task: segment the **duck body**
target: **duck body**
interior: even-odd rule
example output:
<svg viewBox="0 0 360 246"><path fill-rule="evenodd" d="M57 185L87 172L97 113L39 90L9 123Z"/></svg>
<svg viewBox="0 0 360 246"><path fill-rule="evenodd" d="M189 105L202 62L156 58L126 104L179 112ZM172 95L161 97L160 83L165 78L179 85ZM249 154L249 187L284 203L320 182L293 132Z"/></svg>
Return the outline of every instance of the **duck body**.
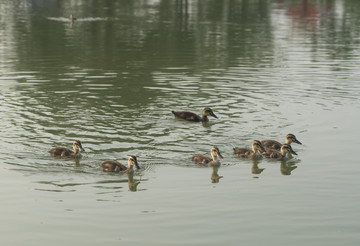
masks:
<svg viewBox="0 0 360 246"><path fill-rule="evenodd" d="M83 148L80 140L75 140L73 144L73 150L70 149L65 147L56 147L49 150L49 152L52 156L56 157L67 158L81 158L82 155L81 155L80 151L85 151L84 148Z"/></svg>
<svg viewBox="0 0 360 246"><path fill-rule="evenodd" d="M280 142L273 140L264 140L261 142L265 150L269 150L271 149L275 150L280 151L282 145ZM298 144L302 144L301 142L297 140L294 134L287 134L285 138L285 144L291 145L290 144L293 142Z"/></svg>
<svg viewBox="0 0 360 246"><path fill-rule="evenodd" d="M212 116L213 117L218 118L213 112L210 108L204 108L202 112L202 116L200 116L192 112L186 111L172 111L175 117L181 119L194 122L207 122L209 121L208 116Z"/></svg>
<svg viewBox="0 0 360 246"><path fill-rule="evenodd" d="M235 147L237 148L233 148L234 152L235 155L242 158L246 158L250 159L261 158L261 155L260 155L252 150L253 149L247 148L241 148Z"/></svg>
<svg viewBox="0 0 360 246"><path fill-rule="evenodd" d="M262 158L261 154L259 152L265 151L260 141L258 140L254 140L252 143L252 149L248 148L237 148L239 147L233 148L234 152L235 155L242 158L253 159Z"/></svg>
<svg viewBox="0 0 360 246"><path fill-rule="evenodd" d="M56 157L69 158L77 158L81 157L81 156L80 152L75 152L72 150L68 148L62 147L57 147L50 149L49 152L52 156Z"/></svg>
<svg viewBox="0 0 360 246"><path fill-rule="evenodd" d="M112 161L110 160L106 161L105 161L100 164L100 167L103 168L104 171L109 172L123 172L127 170L128 168L123 164L115 160Z"/></svg>
<svg viewBox="0 0 360 246"><path fill-rule="evenodd" d="M108 172L127 173L127 174L131 173L135 172L134 171L133 167L135 166L138 169L140 169L140 167L137 162L137 158L134 156L130 156L128 160L128 167L127 167L123 164L115 160L112 161L110 160L102 162L99 166L104 170L102 171Z"/></svg>
<svg viewBox="0 0 360 246"><path fill-rule="evenodd" d="M191 159L191 160L197 164L199 164L206 165L212 161L212 158L209 157L205 155L199 154L194 154Z"/></svg>
<svg viewBox="0 0 360 246"><path fill-rule="evenodd" d="M270 159L282 160L285 159L286 156L284 155L279 151L275 149L269 149L265 152L263 152L263 156Z"/></svg>
<svg viewBox="0 0 360 246"><path fill-rule="evenodd" d="M218 159L218 157L223 158L218 148L219 147L214 146L211 150L211 154L212 158L209 157L201 154L197 154L193 155L191 159L194 163L205 166L211 167L216 166L220 166L220 162Z"/></svg>
<svg viewBox="0 0 360 246"><path fill-rule="evenodd" d="M281 147L280 151L273 149L269 149L262 153L263 156L267 158L279 160L286 160L291 157L291 154L297 155L298 154L294 151L293 150L289 144L283 144Z"/></svg>
<svg viewBox="0 0 360 246"><path fill-rule="evenodd" d="M275 150L280 151L281 145L283 145L279 142L274 140L263 140L262 143L265 150Z"/></svg>

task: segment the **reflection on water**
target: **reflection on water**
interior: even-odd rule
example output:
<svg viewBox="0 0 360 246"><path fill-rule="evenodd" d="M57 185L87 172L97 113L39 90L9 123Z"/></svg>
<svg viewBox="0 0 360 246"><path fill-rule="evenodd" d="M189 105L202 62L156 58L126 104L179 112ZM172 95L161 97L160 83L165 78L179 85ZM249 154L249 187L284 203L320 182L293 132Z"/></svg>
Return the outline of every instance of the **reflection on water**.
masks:
<svg viewBox="0 0 360 246"><path fill-rule="evenodd" d="M134 180L134 175L135 174L131 173L129 174L128 175L128 181L129 191L133 191L133 192L137 191L137 187L140 183L140 181L136 180L135 178Z"/></svg>
<svg viewBox="0 0 360 246"><path fill-rule="evenodd" d="M224 177L222 175L221 177L218 173L218 171L220 167L218 166L213 166L212 169L213 169L211 175L211 182L214 183L219 183L220 179Z"/></svg>
<svg viewBox="0 0 360 246"><path fill-rule="evenodd" d="M291 160L289 161L283 161L285 160L281 161L280 170L282 175L291 175L292 171L297 168L296 163L296 162Z"/></svg>
<svg viewBox="0 0 360 246"><path fill-rule="evenodd" d="M260 168L258 167L259 161L259 159L254 159L252 160L252 164L251 173L254 174L260 174L266 169L264 168Z"/></svg>

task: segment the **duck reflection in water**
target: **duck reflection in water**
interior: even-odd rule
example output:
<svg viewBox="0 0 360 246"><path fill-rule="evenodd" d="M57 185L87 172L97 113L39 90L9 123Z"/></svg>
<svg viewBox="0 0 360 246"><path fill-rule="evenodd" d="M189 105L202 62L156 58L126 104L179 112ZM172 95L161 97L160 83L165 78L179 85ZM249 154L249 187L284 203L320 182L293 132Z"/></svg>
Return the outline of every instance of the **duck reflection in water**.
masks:
<svg viewBox="0 0 360 246"><path fill-rule="evenodd" d="M213 166L213 169L211 175L211 182L214 183L219 183L220 179L224 177L223 176L219 176L218 174L219 166Z"/></svg>
<svg viewBox="0 0 360 246"><path fill-rule="evenodd" d="M140 181L134 179L134 173L128 173L128 183L129 191L133 191L133 192L137 191L137 187L140 183Z"/></svg>
<svg viewBox="0 0 360 246"><path fill-rule="evenodd" d="M259 168L258 166L259 160L257 159L253 159L253 162L251 170L252 174L260 174L266 169L264 168Z"/></svg>
<svg viewBox="0 0 360 246"><path fill-rule="evenodd" d="M289 161L283 160L282 159L280 167L280 171L282 175L291 175L291 173L293 170L297 168L298 167L294 164L297 162L293 161Z"/></svg>

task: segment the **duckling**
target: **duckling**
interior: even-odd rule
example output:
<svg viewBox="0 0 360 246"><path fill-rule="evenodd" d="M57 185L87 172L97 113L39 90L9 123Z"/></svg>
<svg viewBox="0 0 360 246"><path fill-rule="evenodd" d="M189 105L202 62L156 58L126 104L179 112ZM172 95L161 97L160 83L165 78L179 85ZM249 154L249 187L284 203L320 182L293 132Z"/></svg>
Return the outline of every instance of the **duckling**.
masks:
<svg viewBox="0 0 360 246"><path fill-rule="evenodd" d="M208 116L212 116L213 117L218 118L209 107L207 107L203 109L201 118L199 115L198 115L194 113L186 111L172 111L176 118L183 119L188 121L197 122L207 122L209 121Z"/></svg>
<svg viewBox="0 0 360 246"><path fill-rule="evenodd" d="M278 160L286 160L290 158L291 158L291 154L297 155L297 154L291 147L291 145L287 144L283 144L281 147L280 151L273 149L269 149L265 152L261 152L264 157Z"/></svg>
<svg viewBox="0 0 360 246"><path fill-rule="evenodd" d="M264 140L261 142L263 146L266 150L270 149L274 149L280 151L282 144L274 140ZM291 145L290 144L293 142L298 144L302 144L301 142L297 140L294 134L287 134L285 138L285 144Z"/></svg>
<svg viewBox="0 0 360 246"><path fill-rule="evenodd" d="M127 173L127 174L135 172L133 168L135 165L136 169L141 169L137 161L137 160L136 156L131 155L128 159L128 167L127 167L121 163L115 160L113 161L105 161L100 164L100 167L103 168L104 171L109 172L117 172L122 174Z"/></svg>
<svg viewBox="0 0 360 246"><path fill-rule="evenodd" d="M252 143L252 149L246 148L233 148L234 152L234 153L236 156L250 159L260 158L262 157L259 152L264 152L265 150L259 140L254 140Z"/></svg>
<svg viewBox="0 0 360 246"><path fill-rule="evenodd" d="M72 23L74 21L78 19L74 16L72 15L74 14L70 14L69 18Z"/></svg>
<svg viewBox="0 0 360 246"><path fill-rule="evenodd" d="M52 156L64 158L81 158L80 150L85 152L84 148L83 148L80 140L75 140L73 143L73 147L74 151L71 150L71 149L63 147L56 147L49 150L49 152Z"/></svg>
<svg viewBox="0 0 360 246"><path fill-rule="evenodd" d="M211 158L207 156L199 154L196 154L192 156L191 160L197 164L199 164L205 166L218 166L220 165L220 161L216 158L218 157L223 158L223 157L220 152L218 147L214 146L211 150Z"/></svg>

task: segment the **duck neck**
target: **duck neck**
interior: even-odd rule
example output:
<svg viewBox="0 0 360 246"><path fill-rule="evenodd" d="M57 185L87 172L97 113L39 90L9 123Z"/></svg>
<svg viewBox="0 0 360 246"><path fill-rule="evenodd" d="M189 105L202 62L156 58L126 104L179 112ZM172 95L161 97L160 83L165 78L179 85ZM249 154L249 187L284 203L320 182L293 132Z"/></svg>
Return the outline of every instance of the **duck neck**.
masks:
<svg viewBox="0 0 360 246"><path fill-rule="evenodd" d="M133 167L134 166L129 164L127 169L129 173L132 173L134 171Z"/></svg>
<svg viewBox="0 0 360 246"><path fill-rule="evenodd" d="M287 154L282 148L281 151L280 150L282 157L282 159L286 159L287 158Z"/></svg>
<svg viewBox="0 0 360 246"><path fill-rule="evenodd" d="M81 156L79 149L75 148L74 149L74 156L79 157Z"/></svg>
<svg viewBox="0 0 360 246"><path fill-rule="evenodd" d="M204 113L201 118L201 121L204 122L208 122L209 120L207 116L208 115L204 115Z"/></svg>
<svg viewBox="0 0 360 246"><path fill-rule="evenodd" d="M211 153L211 154L213 161L218 161L218 158L215 154Z"/></svg>
<svg viewBox="0 0 360 246"><path fill-rule="evenodd" d="M255 156L259 155L258 149L254 148L252 148L254 155Z"/></svg>

